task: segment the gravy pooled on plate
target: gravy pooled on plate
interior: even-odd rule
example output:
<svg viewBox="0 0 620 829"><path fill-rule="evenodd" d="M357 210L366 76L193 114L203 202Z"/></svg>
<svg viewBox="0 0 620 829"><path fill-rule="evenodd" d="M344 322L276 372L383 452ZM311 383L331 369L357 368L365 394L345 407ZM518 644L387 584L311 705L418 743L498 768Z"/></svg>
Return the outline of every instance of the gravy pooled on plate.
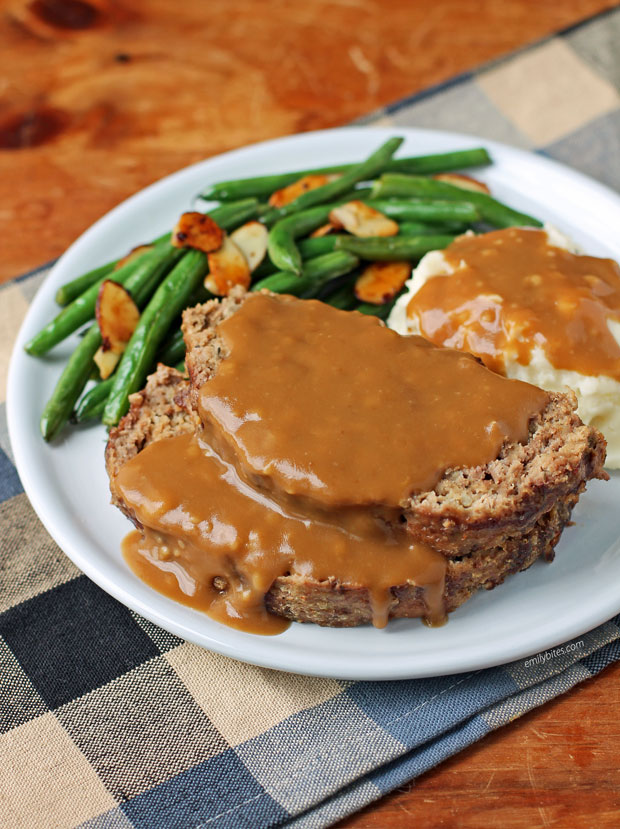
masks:
<svg viewBox="0 0 620 829"><path fill-rule="evenodd" d="M145 529L127 538L124 555L137 573L157 589L244 631L278 633L287 623L265 611L265 596L278 577L292 575L317 583L328 579L369 590L374 625L386 625L392 597L390 588L405 584L417 585L428 621L438 623L444 618L443 591L447 559L407 531L403 513L412 494L432 489L449 468L484 465L496 458L504 442L527 442L529 421L545 407L549 396L537 387L496 376L469 355L436 347L419 337L401 337L372 317L337 310L323 303L284 296L249 294L235 313L217 326L224 354L216 372L199 390L199 411L203 425L195 434L183 434L155 441L122 466L112 484L119 499Z"/></svg>

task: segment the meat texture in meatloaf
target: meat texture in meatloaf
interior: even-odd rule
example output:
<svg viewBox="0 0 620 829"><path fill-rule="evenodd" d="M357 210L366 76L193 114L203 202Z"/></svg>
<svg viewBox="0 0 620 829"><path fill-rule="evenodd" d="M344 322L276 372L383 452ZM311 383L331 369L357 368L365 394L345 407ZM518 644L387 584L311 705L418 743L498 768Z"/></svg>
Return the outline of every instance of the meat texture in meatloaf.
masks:
<svg viewBox="0 0 620 829"><path fill-rule="evenodd" d="M447 569L444 596L447 610L452 612L480 588L490 589L503 582L506 576L528 568L539 556L552 560L554 546L569 520L572 508L578 499L577 491L563 496L535 521L527 531L504 537L502 544L447 557ZM132 397L130 411L111 432L106 452L106 466L110 477L113 502L139 527L139 522L128 507L119 500L114 491L114 478L122 466L151 442L196 430L197 419L189 403L189 383L178 371L160 365L155 373L149 377L145 389ZM294 621L307 622L336 627L360 625L372 621L372 611L369 591L360 585L340 583L333 579L314 581L299 575L277 577L266 596L266 606L273 613ZM390 617L421 617L426 613L422 589L410 584L394 585L391 591Z"/></svg>
<svg viewBox="0 0 620 829"><path fill-rule="evenodd" d="M575 412L575 400L569 395L553 394L543 412L531 422L528 444L506 444L497 459L482 467L447 471L433 490L413 495L402 507L409 531L417 538L430 543L447 557L447 570L444 596L448 612L457 608L479 588L492 589L509 575L528 568L539 556L552 561L555 546L589 477L607 477L603 469L605 442L597 430L583 425ZM186 363L191 381L174 370L161 366L149 379L144 391L132 397L131 409L111 435L105 456L114 502L139 526L131 511L114 495L114 478L121 466L152 441L194 430L199 426L196 411L198 389L214 374L227 355L217 332L218 323L234 313L247 296L240 290L223 300L210 302L185 311L183 325L187 348ZM295 621L331 626L353 626L371 621L372 611L369 590L361 585L340 583L333 579L316 581L295 574L277 577L265 598L269 611ZM390 616L397 617L423 616L426 611L422 589L408 583L391 588Z"/></svg>
<svg viewBox="0 0 620 829"><path fill-rule="evenodd" d="M159 364L156 371L148 377L145 389L130 396L130 409L117 426L111 429L105 452L106 469L110 480L112 497L112 503L120 509L139 527L138 522L115 492L114 480L121 467L149 444L160 439L185 433L194 432L199 422L188 406L184 405L184 401L189 391L188 383L180 372L173 368Z"/></svg>
<svg viewBox="0 0 620 829"><path fill-rule="evenodd" d="M416 494L402 504L403 515L413 535L449 556L459 557L480 550L509 547L514 540L533 530L539 519L564 500L572 505L590 478L608 478L603 468L606 442L598 429L584 425L576 413L576 399L573 394L550 393L548 406L530 423L528 444L505 443L497 459L488 464L474 468L448 470L433 490ZM221 301L214 300L184 311L183 329L187 348L186 363L190 379L189 405L197 412L198 389L215 374L227 354L217 329L218 324L232 315L248 295L240 291Z"/></svg>

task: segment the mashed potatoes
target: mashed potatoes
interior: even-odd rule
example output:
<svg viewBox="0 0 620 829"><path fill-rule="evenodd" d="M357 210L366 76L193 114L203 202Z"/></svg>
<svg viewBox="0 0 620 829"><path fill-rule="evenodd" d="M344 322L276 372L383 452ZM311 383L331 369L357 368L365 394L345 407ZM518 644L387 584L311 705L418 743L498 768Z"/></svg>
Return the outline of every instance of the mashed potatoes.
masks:
<svg viewBox="0 0 620 829"><path fill-rule="evenodd" d="M529 360L518 359L515 350L506 349L503 353L503 372L509 377L529 382L551 391L564 391L568 388L574 391L578 399L578 413L585 422L595 426L602 431L608 443L607 466L611 468L620 468L620 382L612 377L601 374L591 375L571 370L556 368L551 363L543 346L544 339L539 342L534 338L535 342L529 342ZM430 279L449 279L464 263L456 267L446 257L442 251L432 251L423 258L407 283L407 292L400 297L388 318L388 326L402 334L422 334L419 317L414 313L406 313L411 300ZM553 227L549 226L545 228L548 244L576 253L581 253L575 244ZM608 318L606 326L620 347L620 322ZM493 297L494 301L501 301L501 297ZM444 342L450 345L459 345L455 342ZM447 282L446 291L451 290Z"/></svg>

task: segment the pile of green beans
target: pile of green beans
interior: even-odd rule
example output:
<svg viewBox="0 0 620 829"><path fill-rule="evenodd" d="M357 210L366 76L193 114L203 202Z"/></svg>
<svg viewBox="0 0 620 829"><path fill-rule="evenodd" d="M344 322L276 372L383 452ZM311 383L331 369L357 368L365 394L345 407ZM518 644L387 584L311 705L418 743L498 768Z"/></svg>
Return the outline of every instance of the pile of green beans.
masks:
<svg viewBox="0 0 620 829"><path fill-rule="evenodd" d="M54 438L69 418L76 402L90 376L94 356L102 341L98 323L93 323L71 356L41 416L41 431L44 438L49 441ZM126 289L131 293L138 307L144 306L149 299L162 275L177 261L182 257L182 250L172 248L168 245L169 250L163 250L159 256L154 252L141 258L142 266L134 269L125 282ZM53 331L47 334L52 337Z"/></svg>
<svg viewBox="0 0 620 829"><path fill-rule="evenodd" d="M98 267L61 286L58 290L55 297L57 304L64 307L78 297L93 284L105 278L112 278L116 281L120 281L115 269L118 263L118 259ZM232 230L245 222L257 217L259 213L259 206L256 198L245 198L234 203L223 205L211 211L209 215L225 230ZM169 242L172 234L168 231L147 244L155 246L163 242Z"/></svg>
<svg viewBox="0 0 620 829"><path fill-rule="evenodd" d="M455 236L445 235L438 235L378 237L370 237L362 238L342 235L336 239L335 249L349 252L364 260L373 261L401 261L405 260L416 261L430 251L445 248L454 240Z"/></svg>
<svg viewBox="0 0 620 829"><path fill-rule="evenodd" d="M465 190L427 176L431 174L491 164L491 158L483 148L397 159L393 158L403 139L394 136L361 162L216 183L203 190L202 198L222 202L208 213L228 233L253 219L268 227L268 257L253 271L251 289L318 298L341 310L354 310L386 319L396 299L379 306L359 302L354 293L355 278L364 262L405 260L415 264L429 250L447 247L457 234L482 223L501 228L516 224L541 225L537 219L518 212L483 193ZM186 349L180 329L180 314L185 308L213 297L202 285L208 270L208 259L202 252L172 246L170 231L153 240L145 250L118 268L118 259L99 266L59 287L55 299L63 310L25 345L27 353L40 357L83 326L90 323L66 365L41 417L41 432L47 441L56 437L69 419L79 423L99 420L114 427L129 407L128 396L141 388L158 361L182 367ZM100 286L108 278L125 286L142 312L139 322L112 376L84 390L95 369L94 357L103 340L97 323L92 323ZM333 208L353 200L361 201L399 223L398 236L364 238L337 231L315 238L309 234L328 222ZM308 174L339 174L323 186L308 190L281 208L264 203L276 191Z"/></svg>
<svg viewBox="0 0 620 829"><path fill-rule="evenodd" d="M452 200L457 201L462 200L465 194L467 200L479 211L480 217L494 227L501 228L522 225L539 227L543 224L536 218L514 210L485 193L463 189L443 181L421 176L388 173L381 176L372 189L372 197L378 199L395 198L410 198Z"/></svg>
<svg viewBox="0 0 620 829"><path fill-rule="evenodd" d="M295 172L262 176L215 183L206 188L202 194L203 199L225 201L253 196L260 199L268 198L272 193L293 183L303 176L309 175L345 173L353 168L353 163L333 166L301 170ZM391 160L387 163L387 170L417 174L432 174L488 165L492 162L486 149L482 148Z"/></svg>
<svg viewBox="0 0 620 829"><path fill-rule="evenodd" d="M180 260L160 285L143 313L121 358L103 411L102 421L109 426L115 426L129 407L128 396L143 386L159 347L166 336L172 322L187 305L189 299L207 273L207 256L200 251L190 249Z"/></svg>
<svg viewBox="0 0 620 829"><path fill-rule="evenodd" d="M345 250L325 254L307 261L303 274L299 276L290 271L278 271L254 284L252 290L267 290L277 293L285 293L300 296L310 291L315 292L327 282L352 271L359 263L359 258Z"/></svg>
<svg viewBox="0 0 620 829"><path fill-rule="evenodd" d="M388 140L364 161L348 170L339 177L320 187L307 191L285 206L276 208L264 215L263 220L267 225L304 210L339 199L350 191L354 186L360 182L372 179L384 170L389 161L405 139L395 137Z"/></svg>

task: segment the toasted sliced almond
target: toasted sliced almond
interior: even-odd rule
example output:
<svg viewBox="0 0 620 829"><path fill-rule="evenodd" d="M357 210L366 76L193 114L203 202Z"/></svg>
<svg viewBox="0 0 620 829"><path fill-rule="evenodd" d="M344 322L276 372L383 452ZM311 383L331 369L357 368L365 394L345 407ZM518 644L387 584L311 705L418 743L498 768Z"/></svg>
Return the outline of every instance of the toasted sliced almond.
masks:
<svg viewBox="0 0 620 829"><path fill-rule="evenodd" d="M187 212L182 214L172 232L171 243L177 247L190 247L208 253L216 250L221 246L224 236L224 232L210 216L199 212Z"/></svg>
<svg viewBox="0 0 620 829"><path fill-rule="evenodd" d="M250 221L238 228L230 235L230 239L234 242L241 251L245 257L251 273L263 260L267 251L268 235L268 231L265 225L257 221Z"/></svg>
<svg viewBox="0 0 620 829"><path fill-rule="evenodd" d="M310 238L318 238L323 237L330 234L336 230L336 225L330 222L328 222L315 230L310 234Z"/></svg>
<svg viewBox="0 0 620 829"><path fill-rule="evenodd" d="M95 309L96 319L101 332L104 350L115 350L121 353L125 345L129 340L140 318L140 313L131 296L121 284L109 279L103 282L99 290Z"/></svg>
<svg viewBox="0 0 620 829"><path fill-rule="evenodd" d="M117 261L114 270L117 270L140 256L148 251L153 249L153 245L149 244L137 246L130 250L127 254Z"/></svg>
<svg viewBox="0 0 620 829"><path fill-rule="evenodd" d="M466 190L490 194L490 190L486 184L472 177L462 174L449 172L436 174L432 177L438 180Z"/></svg>
<svg viewBox="0 0 620 829"><path fill-rule="evenodd" d="M380 212L358 200L354 200L333 209L329 215L330 222L336 226L343 228L358 237L393 236L398 233L399 227L397 223Z"/></svg>
<svg viewBox="0 0 620 829"><path fill-rule="evenodd" d="M250 284L250 269L247 261L241 250L229 236L225 236L221 247L216 251L208 254L209 272L204 282L205 287L214 294L220 296L226 296L235 285L241 285L247 288Z"/></svg>
<svg viewBox="0 0 620 829"><path fill-rule="evenodd" d="M370 264L366 267L356 281L354 290L356 296L360 301L378 305L384 304L393 298L401 289L411 274L411 263L407 261L381 262L377 261Z"/></svg>
<svg viewBox="0 0 620 829"><path fill-rule="evenodd" d="M95 314L102 338L102 344L95 356L95 361L100 370L101 377L104 379L111 374L131 337L140 317L140 313L132 298L123 286L112 280L105 280L100 287L96 303Z"/></svg>
<svg viewBox="0 0 620 829"><path fill-rule="evenodd" d="M269 205L276 207L281 207L290 203L306 192L322 186L338 178L339 174L311 174L305 176L285 187L274 192L269 199Z"/></svg>
<svg viewBox="0 0 620 829"><path fill-rule="evenodd" d="M122 355L121 354L111 350L104 350L103 346L100 346L94 356L94 361L98 368L101 379L104 380L111 376Z"/></svg>

